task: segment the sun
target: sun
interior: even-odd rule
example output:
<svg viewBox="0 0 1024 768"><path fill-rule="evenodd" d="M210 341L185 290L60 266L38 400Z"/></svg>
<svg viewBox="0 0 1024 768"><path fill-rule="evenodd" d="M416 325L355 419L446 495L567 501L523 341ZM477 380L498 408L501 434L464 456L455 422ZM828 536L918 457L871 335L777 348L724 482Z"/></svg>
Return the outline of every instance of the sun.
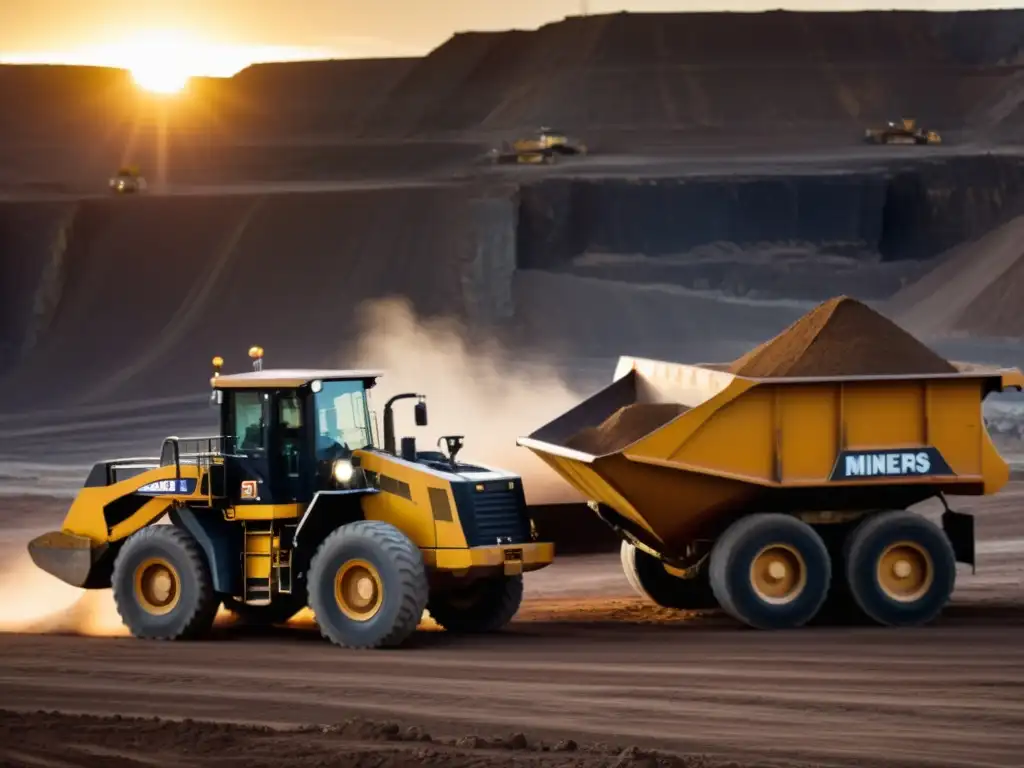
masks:
<svg viewBox="0 0 1024 768"><path fill-rule="evenodd" d="M143 63L133 64L129 69L136 84L143 89L157 94L172 95L182 92L187 86L191 75L173 62L159 59Z"/></svg>

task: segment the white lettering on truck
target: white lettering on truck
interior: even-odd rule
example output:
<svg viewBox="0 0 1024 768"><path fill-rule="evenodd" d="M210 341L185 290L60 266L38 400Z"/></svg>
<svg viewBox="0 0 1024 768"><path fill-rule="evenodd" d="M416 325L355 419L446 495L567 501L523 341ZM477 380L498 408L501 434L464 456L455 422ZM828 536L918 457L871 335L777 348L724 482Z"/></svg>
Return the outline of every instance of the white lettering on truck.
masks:
<svg viewBox="0 0 1024 768"><path fill-rule="evenodd" d="M872 454L851 455L845 456L844 472L845 476L858 477L918 475L927 475L931 469L931 461L927 452L888 452Z"/></svg>

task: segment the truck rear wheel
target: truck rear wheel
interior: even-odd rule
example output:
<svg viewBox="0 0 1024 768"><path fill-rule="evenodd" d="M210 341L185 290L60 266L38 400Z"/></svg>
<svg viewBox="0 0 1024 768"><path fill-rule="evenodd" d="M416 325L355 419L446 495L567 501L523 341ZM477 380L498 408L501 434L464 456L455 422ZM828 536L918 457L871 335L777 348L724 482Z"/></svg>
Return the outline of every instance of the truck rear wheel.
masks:
<svg viewBox="0 0 1024 768"><path fill-rule="evenodd" d="M711 588L709 576L709 568L705 565L692 578L681 578L668 572L659 560L627 541L623 541L620 550L620 558L624 574L632 587L641 597L645 597L662 607L681 610L706 610L718 607L718 603Z"/></svg>
<svg viewBox="0 0 1024 768"><path fill-rule="evenodd" d="M827 549L820 536L806 523L785 514L756 514L738 520L715 542L710 558L710 581L712 590L722 608L735 619L759 629L795 628L804 625L818 613L828 594L831 577L831 563Z"/></svg>
<svg viewBox="0 0 1024 768"><path fill-rule="evenodd" d="M519 611L523 595L523 579L521 575L481 578L467 585L432 593L427 608L432 618L446 630L455 633L475 634L495 632L504 628Z"/></svg>
<svg viewBox="0 0 1024 768"><path fill-rule="evenodd" d="M111 583L115 604L124 623L135 637L168 640L189 639L205 635L211 628L220 603L213 589L209 566L195 539L186 530L170 525L153 525L136 532L125 542L115 561Z"/></svg>
<svg viewBox="0 0 1024 768"><path fill-rule="evenodd" d="M877 515L863 521L851 533L845 545L845 577L854 600L860 609L876 623L893 626L911 626L925 624L937 617L949 600L955 587L956 567L954 551L944 532L935 524L912 512L896 511Z"/></svg>
<svg viewBox="0 0 1024 768"><path fill-rule="evenodd" d="M413 542L395 526L379 521L358 521L343 526L326 537L313 556L307 576L309 602L324 637L336 645L352 648L398 647L415 632L428 600L428 579L421 552Z"/></svg>

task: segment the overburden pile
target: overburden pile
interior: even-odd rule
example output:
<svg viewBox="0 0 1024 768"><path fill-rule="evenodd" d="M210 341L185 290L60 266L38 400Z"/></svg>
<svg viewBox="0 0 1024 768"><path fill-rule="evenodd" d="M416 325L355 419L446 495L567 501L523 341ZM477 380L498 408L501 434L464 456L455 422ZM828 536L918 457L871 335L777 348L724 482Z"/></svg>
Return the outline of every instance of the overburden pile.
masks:
<svg viewBox="0 0 1024 768"><path fill-rule="evenodd" d="M731 374L756 378L855 376L880 376L957 373L957 368L891 321L861 302L841 295L820 304L777 335L733 362L727 369ZM686 406L674 403L638 403L622 407L597 426L583 429L567 441L567 447L594 455L613 453L646 436L688 410Z"/></svg>
<svg viewBox="0 0 1024 768"><path fill-rule="evenodd" d="M846 296L840 296L820 304L776 336L732 363L728 371L737 375L759 378L784 377L871 376L953 373L958 372L955 367L897 325L861 302Z"/></svg>

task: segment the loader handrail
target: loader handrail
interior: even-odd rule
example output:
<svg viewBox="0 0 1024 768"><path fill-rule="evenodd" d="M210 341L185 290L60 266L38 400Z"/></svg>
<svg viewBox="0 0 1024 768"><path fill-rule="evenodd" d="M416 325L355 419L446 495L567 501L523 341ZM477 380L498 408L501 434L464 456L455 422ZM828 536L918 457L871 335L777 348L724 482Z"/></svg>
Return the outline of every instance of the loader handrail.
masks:
<svg viewBox="0 0 1024 768"><path fill-rule="evenodd" d="M225 437L218 436L185 437L169 436L163 442L160 455L160 466L175 466L175 477L180 479L181 471L182 456L194 459L193 463L202 466L209 466L213 457L221 457L225 455L224 450ZM182 452L182 443L186 451Z"/></svg>

